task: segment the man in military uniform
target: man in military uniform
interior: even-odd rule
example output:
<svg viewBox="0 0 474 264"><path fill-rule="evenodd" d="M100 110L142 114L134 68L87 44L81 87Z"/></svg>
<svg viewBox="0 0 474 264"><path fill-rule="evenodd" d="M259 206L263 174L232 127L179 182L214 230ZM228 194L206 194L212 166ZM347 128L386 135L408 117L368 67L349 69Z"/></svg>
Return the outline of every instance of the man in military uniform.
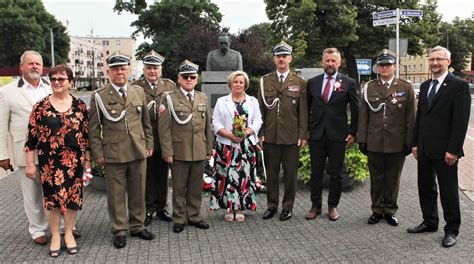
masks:
<svg viewBox="0 0 474 264"><path fill-rule="evenodd" d="M406 156L411 152L415 119L415 94L411 84L403 80L393 77L396 70L396 54L384 48L377 56L377 69L381 78L367 83L362 91L362 101L359 114L358 134L357 139L361 151L368 156L368 161L371 183L370 190L372 203L371 208L373 213L368 220L368 224L376 224L384 217L390 225L397 226L399 222L395 215L398 209L397 200L401 174Z"/></svg>
<svg viewBox="0 0 474 264"><path fill-rule="evenodd" d="M176 86L173 81L161 77L162 71L162 64L165 58L154 51L152 51L143 57L144 69L143 67L144 78L134 83L136 85L142 87L145 92L149 114L151 121L154 140L154 150L152 156L147 158L147 165L146 188L145 198L146 210L145 226L148 226L151 222L153 214L156 212L156 216L163 221L171 222L172 218L166 210L168 185L168 166L164 161L161 155L161 151L159 139L158 126L158 117L159 119L158 109L163 94L167 91L176 91Z"/></svg>
<svg viewBox="0 0 474 264"><path fill-rule="evenodd" d="M144 92L142 88L131 84L127 82L130 71L130 59L126 56L119 54L112 54L107 60L108 68L107 73L111 83L107 86L93 93L91 97L91 104L89 130L89 137L91 149L95 162L99 165L105 165L108 205L111 228L114 238L113 244L117 248L123 248L126 244L126 233L129 228L132 236L151 241L155 236L144 228L145 212L145 202L146 158L151 156L153 151L153 135ZM128 203L128 215L126 207Z"/></svg>
<svg viewBox="0 0 474 264"><path fill-rule="evenodd" d="M167 93L159 108L160 115L159 122L159 131L162 154L165 160L170 166L172 174L173 198L173 219L174 223L173 230L176 234L182 232L186 223L201 229L208 229L209 225L201 219L200 211L202 196L201 185L204 169L204 160L210 157L212 150L212 133L210 121L211 117L209 111L208 99L206 94L193 90L197 83L198 74L198 65L186 60L178 67L178 83L180 88L173 92Z"/></svg>
<svg viewBox="0 0 474 264"><path fill-rule="evenodd" d="M262 77L258 93L258 98L263 120L263 125L259 133L260 139L263 144L265 166L267 170L267 208L262 219L270 219L277 213L279 202L279 182L280 166L283 166L283 179L285 187L280 218L281 222L291 218L295 197L300 148L304 147L307 141L308 115L306 93L306 81L289 70L289 66L292 60L292 47L286 43L282 41L272 49L274 62L277 70Z"/></svg>

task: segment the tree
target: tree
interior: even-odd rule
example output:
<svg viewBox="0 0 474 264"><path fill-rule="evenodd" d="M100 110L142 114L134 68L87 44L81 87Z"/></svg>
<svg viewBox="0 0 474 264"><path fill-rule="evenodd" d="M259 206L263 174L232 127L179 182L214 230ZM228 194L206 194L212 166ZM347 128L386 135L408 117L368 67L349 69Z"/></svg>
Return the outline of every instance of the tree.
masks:
<svg viewBox="0 0 474 264"><path fill-rule="evenodd" d="M199 62L201 69L205 64L205 58L209 49L201 45L199 49L190 49L195 48L194 43L185 43L190 41L193 42L203 38L193 39L190 37L202 34L206 36L210 33L219 31L219 23L222 18L217 5L203 1L182 0L172 1L163 1L159 3L155 3L148 8L144 5L142 0L128 3L118 0L117 1L114 9L119 12L126 11L134 13L138 15L138 20L134 21L131 25L138 29L132 35L142 34L147 39L152 40L151 44L145 43L138 47L137 57L140 58L152 49L166 57L164 64L163 74L168 77L176 76L176 69L184 59L192 59L188 56L193 56L195 62ZM216 42L217 37L207 41ZM196 55L199 51L201 55Z"/></svg>
<svg viewBox="0 0 474 264"><path fill-rule="evenodd" d="M26 50L34 50L42 54L44 65L51 66L50 47L50 29L53 28L54 35L55 63L66 63L69 49L69 36L65 33L66 28L50 14L46 11L41 1L37 0L26 0L22 1L10 0L2 0L0 4L0 65L5 66L18 66L20 55Z"/></svg>
<svg viewBox="0 0 474 264"><path fill-rule="evenodd" d="M316 66L321 59L323 49L329 47L336 47L342 52L347 72L352 78L357 78L356 58L374 58L379 51L387 47L389 38L395 37L394 26L382 27L372 27L372 13L399 8L404 9L419 9L420 7L417 0L406 0L402 2L394 0L370 0L366 1L334 0L329 1L321 0L302 0L296 1L266 0L266 12L278 37L286 37L294 45L295 55L295 66ZM420 19L412 17L401 18L400 29L400 36L409 39L409 54L421 54L423 50L419 42L420 38L426 35L427 28L414 26ZM428 1L427 6L436 6L436 1ZM430 14L436 11L430 11L429 18L434 17Z"/></svg>

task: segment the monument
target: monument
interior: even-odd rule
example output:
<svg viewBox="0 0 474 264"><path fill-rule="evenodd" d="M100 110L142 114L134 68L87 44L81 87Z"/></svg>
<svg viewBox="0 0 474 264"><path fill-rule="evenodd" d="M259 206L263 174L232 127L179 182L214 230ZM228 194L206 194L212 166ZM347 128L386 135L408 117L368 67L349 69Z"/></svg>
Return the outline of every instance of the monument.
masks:
<svg viewBox="0 0 474 264"><path fill-rule="evenodd" d="M227 78L231 72L238 70L243 70L243 67L241 54L237 51L230 49L231 40L228 32L219 33L218 40L219 48L208 53L206 64L206 71L202 72L202 77L203 83L200 90L205 93L209 97L210 101L211 110L213 109L219 97L229 94L230 91L227 85Z"/></svg>

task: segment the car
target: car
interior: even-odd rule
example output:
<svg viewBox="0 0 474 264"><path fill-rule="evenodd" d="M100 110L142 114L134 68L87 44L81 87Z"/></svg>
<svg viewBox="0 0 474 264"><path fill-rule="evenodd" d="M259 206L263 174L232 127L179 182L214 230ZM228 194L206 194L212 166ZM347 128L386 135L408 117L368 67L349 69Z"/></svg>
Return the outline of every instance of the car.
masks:
<svg viewBox="0 0 474 264"><path fill-rule="evenodd" d="M417 100L419 98L420 86L422 84L418 83L415 83L411 86L413 86Z"/></svg>

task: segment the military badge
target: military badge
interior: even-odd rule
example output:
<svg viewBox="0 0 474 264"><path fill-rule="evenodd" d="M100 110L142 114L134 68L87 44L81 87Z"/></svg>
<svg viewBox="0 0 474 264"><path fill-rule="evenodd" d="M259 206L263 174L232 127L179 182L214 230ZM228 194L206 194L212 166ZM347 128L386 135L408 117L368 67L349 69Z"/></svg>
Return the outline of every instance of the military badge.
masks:
<svg viewBox="0 0 474 264"><path fill-rule="evenodd" d="M159 107L159 111L160 115L164 113L166 110L166 108L164 104L161 104Z"/></svg>
<svg viewBox="0 0 474 264"><path fill-rule="evenodd" d="M396 97L393 97L391 101L393 105L394 104L397 104L398 100L397 101Z"/></svg>
<svg viewBox="0 0 474 264"><path fill-rule="evenodd" d="M289 85L288 87L288 91L293 92L300 92L301 88L300 90L300 86L296 85Z"/></svg>
<svg viewBox="0 0 474 264"><path fill-rule="evenodd" d="M140 112L142 111L142 107L141 106L137 106L137 111Z"/></svg>

